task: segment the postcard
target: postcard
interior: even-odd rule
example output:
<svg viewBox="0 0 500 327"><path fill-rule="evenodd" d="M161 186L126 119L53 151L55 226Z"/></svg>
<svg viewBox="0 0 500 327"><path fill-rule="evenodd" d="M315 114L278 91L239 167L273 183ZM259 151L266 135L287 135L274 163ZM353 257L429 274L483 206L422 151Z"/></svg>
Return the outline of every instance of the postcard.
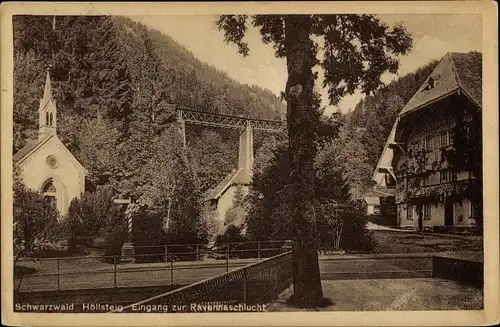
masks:
<svg viewBox="0 0 500 327"><path fill-rule="evenodd" d="M437 326L496 324L499 320L498 107L497 4L486 1L345 2L83 3L7 3L2 5L2 115L2 322L7 325L62 326L268 325Z"/></svg>

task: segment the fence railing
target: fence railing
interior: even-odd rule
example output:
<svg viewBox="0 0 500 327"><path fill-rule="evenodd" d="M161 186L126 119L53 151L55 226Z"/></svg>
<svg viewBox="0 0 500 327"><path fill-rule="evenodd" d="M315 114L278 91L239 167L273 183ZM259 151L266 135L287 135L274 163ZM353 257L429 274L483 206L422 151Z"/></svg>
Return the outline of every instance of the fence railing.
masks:
<svg viewBox="0 0 500 327"><path fill-rule="evenodd" d="M242 267L252 263L290 250L290 243L286 241L271 241L269 242L236 242L219 244L212 251L199 244L154 246L135 247L136 253L134 257L136 263L122 263L123 256L92 256L45 258L33 260L22 259L18 261L17 266L36 270L35 274L15 274L17 291L42 291L129 287L177 285L186 285ZM143 253L155 248L164 250L165 252Z"/></svg>
<svg viewBox="0 0 500 327"><path fill-rule="evenodd" d="M210 259L208 258L220 259L243 258L264 258L276 255L281 249L281 247L291 247L291 241L287 240L271 240L268 241L225 242L216 244L211 248L204 244L181 244L150 246L134 246L137 259L141 259L140 254L147 252L152 257L157 254L157 259L167 261L171 259L176 261L185 260L183 261Z"/></svg>
<svg viewBox="0 0 500 327"><path fill-rule="evenodd" d="M246 311L255 304L264 304L270 302L291 285L293 276L292 265L292 252L290 251L278 255L220 275L153 297L125 307L118 312L147 311L147 307L153 305L170 305L170 311L176 311L175 307L180 312L190 312L208 309L214 311L219 311L218 307L224 305L231 305L241 311Z"/></svg>

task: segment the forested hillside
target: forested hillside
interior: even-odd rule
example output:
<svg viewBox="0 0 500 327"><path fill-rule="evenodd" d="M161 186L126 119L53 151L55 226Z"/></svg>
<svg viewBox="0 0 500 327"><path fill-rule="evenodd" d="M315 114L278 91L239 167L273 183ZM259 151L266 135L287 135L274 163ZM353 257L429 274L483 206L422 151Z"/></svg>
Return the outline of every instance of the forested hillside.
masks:
<svg viewBox="0 0 500 327"><path fill-rule="evenodd" d="M168 36L126 18L98 16L51 16L14 16L14 153L37 133L39 100L42 96L46 65L51 65L51 78L58 109L58 135L89 171L92 182L97 185L123 182L119 188L127 188L128 176L141 176L136 170L144 168L156 154L154 140L167 130L175 119L173 105L195 110L268 119L280 119L285 107L273 93L256 86L243 85L231 79L224 73L198 60L188 51ZM194 168L199 174L202 191L220 181L236 164L238 139L235 131L188 126L187 133L190 153L195 164L203 160L204 164ZM259 144L261 136L257 135L256 143Z"/></svg>
<svg viewBox="0 0 500 327"><path fill-rule="evenodd" d="M386 86L363 98L354 108L345 115L345 121L338 140L330 148L331 155L338 155L343 167L345 177L351 189L351 194L355 197L361 196L372 184L371 178L391 129L395 121L397 115L401 110L406 102L410 99L438 63L438 61L432 61L424 66L390 83Z"/></svg>
<svg viewBox="0 0 500 327"><path fill-rule="evenodd" d="M88 171L89 186L86 190L95 189L95 195L87 194L80 200L71 202L67 221L70 240L100 234L109 241L107 253L119 253L124 231L98 202L112 207L112 197L118 195L133 198L146 212L140 213L145 225L136 227L136 242L150 245L155 242L190 243L205 242L213 232L214 211L203 201L205 192L216 185L237 165L238 151L238 130L190 126L186 127L187 151L183 151L182 140L176 123L175 106L200 111L267 119L280 119L284 112L285 105L272 93L257 86L243 85L231 79L224 73L198 60L188 51L169 37L126 18L100 16L13 16L14 36L14 153L37 135L39 102L42 96L47 66L50 66L53 94L57 104L57 135ZM254 144L258 147L265 135L256 132ZM163 223L169 226L167 236L157 227Z"/></svg>

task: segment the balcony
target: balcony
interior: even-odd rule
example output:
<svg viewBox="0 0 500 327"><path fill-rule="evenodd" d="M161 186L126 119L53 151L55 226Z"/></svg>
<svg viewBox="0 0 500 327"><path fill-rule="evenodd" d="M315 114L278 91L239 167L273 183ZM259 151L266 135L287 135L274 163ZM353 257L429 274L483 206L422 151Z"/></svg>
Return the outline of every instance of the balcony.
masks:
<svg viewBox="0 0 500 327"><path fill-rule="evenodd" d="M450 196L473 196L477 190L478 186L475 180L469 179L461 180L433 185L416 187L410 187L397 195L397 201L401 202L410 199L425 199L432 198L441 201Z"/></svg>

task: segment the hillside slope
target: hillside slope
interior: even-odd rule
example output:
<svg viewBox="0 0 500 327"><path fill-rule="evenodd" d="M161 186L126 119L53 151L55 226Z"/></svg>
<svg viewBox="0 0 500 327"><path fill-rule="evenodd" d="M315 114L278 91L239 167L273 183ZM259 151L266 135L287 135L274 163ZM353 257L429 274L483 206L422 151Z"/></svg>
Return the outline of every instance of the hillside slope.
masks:
<svg viewBox="0 0 500 327"><path fill-rule="evenodd" d="M162 164L167 171L161 176L167 176L168 168L162 153L172 146L177 147L176 141L167 141L175 122L175 106L209 112L267 119L279 119L286 107L271 91L255 86L244 85L230 78L226 74L195 58L193 54L166 35L126 18L105 16L14 16L14 152L18 151L29 139L35 137L38 129L38 108L45 80L45 67L49 64L58 113L57 118L58 136L88 170L90 180L96 185L113 185L119 189L140 191L160 170ZM201 192L215 185L236 166L237 158L238 131L190 126L187 130L189 161ZM263 136L256 133L256 146Z"/></svg>

